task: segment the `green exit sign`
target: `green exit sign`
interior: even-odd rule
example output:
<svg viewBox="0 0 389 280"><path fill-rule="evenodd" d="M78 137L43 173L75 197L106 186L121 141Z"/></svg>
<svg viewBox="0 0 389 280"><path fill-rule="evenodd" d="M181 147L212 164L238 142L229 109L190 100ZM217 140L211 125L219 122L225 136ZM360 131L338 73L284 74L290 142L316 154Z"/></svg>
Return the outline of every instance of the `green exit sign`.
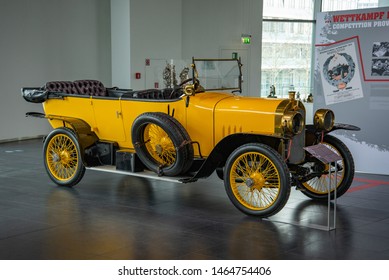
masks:
<svg viewBox="0 0 389 280"><path fill-rule="evenodd" d="M250 44L251 42L251 35L246 34L242 34L241 39L242 44Z"/></svg>
<svg viewBox="0 0 389 280"><path fill-rule="evenodd" d="M251 43L251 37L242 37L242 44L247 45Z"/></svg>

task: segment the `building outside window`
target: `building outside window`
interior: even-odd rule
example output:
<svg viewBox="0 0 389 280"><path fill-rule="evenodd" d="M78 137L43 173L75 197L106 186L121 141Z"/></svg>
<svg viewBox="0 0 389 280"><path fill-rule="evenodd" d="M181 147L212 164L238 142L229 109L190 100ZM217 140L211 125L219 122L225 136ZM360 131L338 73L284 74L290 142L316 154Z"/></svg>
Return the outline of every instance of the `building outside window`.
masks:
<svg viewBox="0 0 389 280"><path fill-rule="evenodd" d="M306 99L313 90L311 72L313 45L313 34L315 30L315 11L331 11L357 9L373 8L379 6L379 0L324 0L320 1L310 0L263 0L263 20L262 51L261 96L265 97L270 94L270 88L274 85L277 97L287 97L289 89L294 89L302 100Z"/></svg>

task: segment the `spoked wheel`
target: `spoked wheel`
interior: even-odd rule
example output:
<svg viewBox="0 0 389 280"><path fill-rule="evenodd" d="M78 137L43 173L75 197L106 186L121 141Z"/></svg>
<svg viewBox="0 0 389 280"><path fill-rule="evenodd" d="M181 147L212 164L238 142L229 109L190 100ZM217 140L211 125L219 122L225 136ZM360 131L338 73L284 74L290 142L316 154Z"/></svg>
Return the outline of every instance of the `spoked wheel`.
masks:
<svg viewBox="0 0 389 280"><path fill-rule="evenodd" d="M290 192L290 178L288 169L281 157L275 150L265 145L253 143L244 145L236 149L229 157L225 166L224 179L226 191L233 204L240 210L246 214L261 217L267 217L275 214L283 208L289 198Z"/></svg>
<svg viewBox="0 0 389 280"><path fill-rule="evenodd" d="M150 155L159 165L164 166L170 166L175 163L176 157L176 153L175 148L173 142L166 132L159 126L155 124L149 124L145 126L144 133L144 137L150 141L145 142L145 147L147 151Z"/></svg>
<svg viewBox="0 0 389 280"><path fill-rule="evenodd" d="M144 113L134 121L132 129L132 139L136 152L140 159L146 167L160 175L174 176L188 171L193 162L193 148L188 134L178 121L166 114L162 113Z"/></svg>
<svg viewBox="0 0 389 280"><path fill-rule="evenodd" d="M52 181L61 186L71 187L78 183L82 178L85 172L85 168L81 159L80 147L76 136L74 132L67 128L59 128L52 131L46 138L44 144L44 164L47 172Z"/></svg>
<svg viewBox="0 0 389 280"><path fill-rule="evenodd" d="M346 145L341 141L335 137L330 135L326 135L323 140L323 144L342 157L342 160L337 161L335 164L328 165L323 169L323 173L320 177L316 177L303 183L302 193L313 199L322 200L328 200L328 187L330 190L330 198L333 199L335 187L337 188L337 197L341 196L348 190L352 183L354 175L354 162L351 154ZM337 171L335 175L335 166ZM331 179L329 176L331 172Z"/></svg>

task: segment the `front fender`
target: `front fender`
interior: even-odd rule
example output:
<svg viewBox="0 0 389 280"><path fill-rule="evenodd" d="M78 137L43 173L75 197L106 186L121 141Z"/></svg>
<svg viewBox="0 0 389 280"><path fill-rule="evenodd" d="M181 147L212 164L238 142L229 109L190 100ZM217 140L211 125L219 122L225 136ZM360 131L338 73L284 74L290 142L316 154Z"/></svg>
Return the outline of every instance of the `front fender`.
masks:
<svg viewBox="0 0 389 280"><path fill-rule="evenodd" d="M182 182L186 183L195 181L201 178L205 178L209 176L214 172L217 167L222 167L225 163L230 154L237 148L242 145L249 143L262 143L268 145L277 151L282 138L283 137L265 135L244 133L235 133L227 136L220 141L213 149L210 154L193 177L187 179L183 179Z"/></svg>
<svg viewBox="0 0 389 280"><path fill-rule="evenodd" d="M336 123L331 130L327 131L321 130L317 130L312 124L310 125L306 125L306 146L310 146L316 144L318 139L331 132L337 130L341 130L341 129L345 130L356 131L360 131L360 128L356 126L348 124Z"/></svg>
<svg viewBox="0 0 389 280"><path fill-rule="evenodd" d="M333 128L332 128L330 132L336 130L342 129L345 130L359 131L362 130L358 127L353 125L347 124L336 123Z"/></svg>
<svg viewBox="0 0 389 280"><path fill-rule="evenodd" d="M341 129L345 130L349 130L358 131L361 129L359 127L352 125L349 124L335 123L332 129L328 131L324 131L324 134L330 133L330 132ZM310 132L320 133L321 135L322 131L318 131L314 126L313 124L309 124L311 125L306 125L306 130Z"/></svg>

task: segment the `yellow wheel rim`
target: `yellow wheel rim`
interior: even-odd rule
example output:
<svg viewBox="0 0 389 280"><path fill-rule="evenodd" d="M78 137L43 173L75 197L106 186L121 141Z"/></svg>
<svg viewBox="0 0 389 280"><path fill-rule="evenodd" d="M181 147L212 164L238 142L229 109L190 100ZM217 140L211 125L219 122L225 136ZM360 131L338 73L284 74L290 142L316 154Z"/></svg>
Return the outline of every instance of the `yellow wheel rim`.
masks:
<svg viewBox="0 0 389 280"><path fill-rule="evenodd" d="M174 164L176 160L176 150L174 145L171 139L167 133L159 126L155 124L148 124L145 128L144 132L144 136L146 148L148 152L154 160L158 163L163 166L170 166Z"/></svg>
<svg viewBox="0 0 389 280"><path fill-rule="evenodd" d="M79 157L76 145L70 137L64 134L56 135L49 141L46 152L46 158L47 166L50 172L57 180L62 181L66 181L72 178L76 173L79 161Z"/></svg>
<svg viewBox="0 0 389 280"><path fill-rule="evenodd" d="M249 152L241 155L235 160L231 168L230 177L230 181L232 192L236 199L245 207L252 210L263 210L272 206L275 202L280 192L280 188L281 184L279 171L271 160L263 154L256 152Z"/></svg>
<svg viewBox="0 0 389 280"><path fill-rule="evenodd" d="M316 194L328 194L328 188L330 183L329 180L329 174L323 174L320 178L317 177L303 183L306 189ZM338 172L335 174L335 167L331 165L331 181L330 192L334 190L335 188L335 180L337 182L337 186L336 187L340 187L339 186L343 180L344 176L344 164L343 160L340 160L336 162ZM339 155L339 151L336 149L331 145L327 143L323 143L334 152ZM329 172L329 168L327 164L325 171L326 173ZM336 180L334 179L337 174Z"/></svg>

